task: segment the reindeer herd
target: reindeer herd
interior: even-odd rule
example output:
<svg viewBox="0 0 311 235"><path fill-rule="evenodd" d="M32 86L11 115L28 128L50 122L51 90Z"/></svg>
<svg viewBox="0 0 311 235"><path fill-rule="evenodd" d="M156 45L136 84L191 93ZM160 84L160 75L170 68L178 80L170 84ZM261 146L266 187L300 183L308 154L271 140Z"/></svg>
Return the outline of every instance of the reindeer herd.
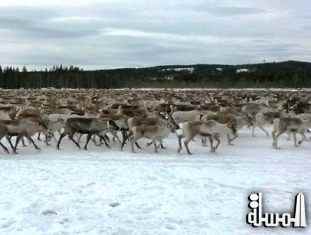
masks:
<svg viewBox="0 0 311 235"><path fill-rule="evenodd" d="M194 139L199 139L203 146L209 146L211 152L215 152L224 138L230 146L239 135L239 131L243 128L249 128L251 137L255 140L256 129L263 131L271 140L273 148L279 149L278 139L281 135L286 134L288 139L292 139L296 147L310 140L309 134L311 126L311 92L304 90L228 90L212 89L182 90L166 89L144 90L135 89L113 90L75 90L67 89L57 90L53 88L37 90L0 90L0 145L5 153L17 153L18 149L30 145L39 150L38 142L43 140L47 146L55 143L57 149L61 149L61 145L64 138L68 138L76 147L87 150L90 142L97 146L103 145L111 149L111 142L118 142L122 151L126 145L130 146L132 152L146 148L141 146L140 139L149 139L147 146L153 146L155 152L165 148L165 139L170 135L176 135L177 152L180 153L184 147L188 154L191 154L190 145Z"/></svg>

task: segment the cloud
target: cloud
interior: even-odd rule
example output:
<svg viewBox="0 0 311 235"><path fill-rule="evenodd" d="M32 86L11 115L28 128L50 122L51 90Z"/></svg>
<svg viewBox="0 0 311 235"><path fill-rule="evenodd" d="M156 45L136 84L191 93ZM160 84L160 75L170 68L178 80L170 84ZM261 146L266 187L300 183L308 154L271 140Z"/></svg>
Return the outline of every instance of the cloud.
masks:
<svg viewBox="0 0 311 235"><path fill-rule="evenodd" d="M306 59L310 60L311 49L309 41L311 24L308 1L302 0L299 4L286 0L281 2L264 0L247 1L243 0L225 0L220 2L213 0L181 1L175 0L167 1L161 0L152 2L139 0L128 1L122 0L92 1L67 1L63 4L58 0L39 1L35 0L24 2L13 0L5 4L0 2L0 64L27 64L40 67L47 65L60 64L68 64L81 65L87 68L97 68L143 66L166 64L217 63L229 63L236 64L241 63L260 62L264 59L269 60Z"/></svg>
<svg viewBox="0 0 311 235"><path fill-rule="evenodd" d="M198 7L194 10L201 11L205 11L210 14L217 16L223 16L228 17L246 15L256 15L261 14L267 12L263 9L250 7L245 7L227 6L209 7L205 8L204 6L202 7Z"/></svg>

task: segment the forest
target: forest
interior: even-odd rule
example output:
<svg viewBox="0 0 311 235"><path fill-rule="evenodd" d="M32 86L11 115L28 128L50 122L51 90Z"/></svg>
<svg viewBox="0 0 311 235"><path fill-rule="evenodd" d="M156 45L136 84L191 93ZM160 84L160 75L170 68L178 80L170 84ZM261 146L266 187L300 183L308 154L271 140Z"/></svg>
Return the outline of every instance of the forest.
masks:
<svg viewBox="0 0 311 235"><path fill-rule="evenodd" d="M114 69L96 70L92 71L83 69L75 66L68 66L58 65L42 71L28 71L26 67L20 69L16 67L0 67L0 87L5 89L32 88L46 88L50 87L59 88L96 88L100 89L119 88L251 88L255 87L264 88L268 87L283 88L307 88L311 87L311 63L307 62L291 61L279 62L255 64L233 65L209 64L183 65L170 65L141 68L130 68Z"/></svg>

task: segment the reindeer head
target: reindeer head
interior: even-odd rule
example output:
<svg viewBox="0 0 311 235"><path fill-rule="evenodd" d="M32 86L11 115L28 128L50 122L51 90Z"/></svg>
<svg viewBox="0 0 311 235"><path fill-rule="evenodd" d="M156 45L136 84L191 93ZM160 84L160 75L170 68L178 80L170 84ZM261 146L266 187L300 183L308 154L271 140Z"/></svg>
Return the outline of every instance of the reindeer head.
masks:
<svg viewBox="0 0 311 235"><path fill-rule="evenodd" d="M166 120L167 126L173 133L178 129L180 129L180 127L179 126L171 115L172 114L167 113L163 118Z"/></svg>

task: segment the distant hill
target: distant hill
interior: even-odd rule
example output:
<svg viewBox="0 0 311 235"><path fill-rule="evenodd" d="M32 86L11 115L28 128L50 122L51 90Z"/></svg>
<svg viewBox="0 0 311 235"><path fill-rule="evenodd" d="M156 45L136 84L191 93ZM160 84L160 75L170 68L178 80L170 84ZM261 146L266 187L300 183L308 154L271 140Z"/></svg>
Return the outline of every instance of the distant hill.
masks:
<svg viewBox="0 0 311 235"><path fill-rule="evenodd" d="M231 87L311 87L311 63L307 62L293 61L287 61L283 62L235 65L213 64L175 65L169 65L141 68L127 68L89 71L85 71L73 66L69 67L58 66L48 71L28 72L25 68L22 72L12 68L4 68L0 69L0 87L7 88L17 88L21 87L30 88L50 87L63 88L93 88L156 87L223 87L221 88Z"/></svg>

